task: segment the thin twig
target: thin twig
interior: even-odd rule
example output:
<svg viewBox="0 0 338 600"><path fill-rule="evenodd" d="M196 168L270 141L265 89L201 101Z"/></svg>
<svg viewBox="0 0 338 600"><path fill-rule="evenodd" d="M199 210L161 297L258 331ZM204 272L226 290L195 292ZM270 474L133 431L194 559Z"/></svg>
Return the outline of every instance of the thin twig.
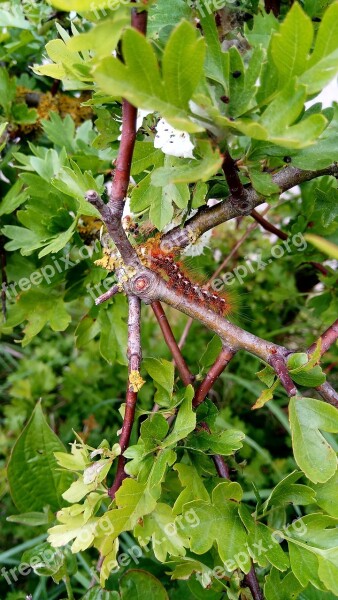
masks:
<svg viewBox="0 0 338 600"><path fill-rule="evenodd" d="M288 372L285 361L285 357L280 356L277 352L277 354L273 354L270 358L269 362L275 371L281 383L285 389L289 397L295 396L297 393L297 389Z"/></svg>
<svg viewBox="0 0 338 600"><path fill-rule="evenodd" d="M245 189L240 179L238 169L235 160L231 156L228 150L224 154L224 158L223 162L222 167L229 189L231 196L236 200L240 200L246 196Z"/></svg>
<svg viewBox="0 0 338 600"><path fill-rule="evenodd" d="M193 406L196 407L204 401L215 382L224 370L231 360L235 354L235 351L225 346L220 353L216 360L203 380L196 392L193 401Z"/></svg>
<svg viewBox="0 0 338 600"><path fill-rule="evenodd" d="M253 563L251 569L248 574L246 574L244 578L244 582L250 590L254 600L264 600L264 597L259 585L257 577L255 570Z"/></svg>
<svg viewBox="0 0 338 600"><path fill-rule="evenodd" d="M317 387L316 389L323 399L328 403L337 408L338 408L338 394L334 389L328 382L324 382L324 383Z"/></svg>
<svg viewBox="0 0 338 600"><path fill-rule="evenodd" d="M4 247L5 243L5 237L0 235L0 256L1 278L1 300L3 319L5 323L7 317L6 294L6 288L8 283L6 269L6 252Z"/></svg>
<svg viewBox="0 0 338 600"><path fill-rule="evenodd" d="M338 338L338 319L320 336L321 342L321 356L329 350L331 346L335 343ZM312 344L308 349L308 355L314 352L318 343L318 340Z"/></svg>
<svg viewBox="0 0 338 600"><path fill-rule="evenodd" d="M162 332L167 345L172 355L182 381L185 386L187 386L192 383L195 379L194 375L190 371L183 357L172 331L169 323L162 306L159 301L154 301L151 305Z"/></svg>
<svg viewBox="0 0 338 600"><path fill-rule="evenodd" d="M198 210L196 214L186 222L184 229L179 226L171 230L163 236L162 240L166 244L182 249L190 243L191 239L195 239L207 231L224 222L241 215L249 215L259 205L265 202L267 199L260 195L250 185L245 187L245 199L240 202L230 195L221 202L210 208L205 206ZM292 167L287 167L272 176L273 182L278 185L281 193L295 186L323 175L332 175L336 176L338 173L338 165L335 163L328 167L318 170L303 170Z"/></svg>
<svg viewBox="0 0 338 600"><path fill-rule="evenodd" d="M288 235L282 231L280 230L271 223L265 219L264 218L259 212L254 209L253 209L251 213L251 216L266 230L274 234L279 238L283 240L287 240L288 239Z"/></svg>
<svg viewBox="0 0 338 600"><path fill-rule="evenodd" d="M141 315L141 306L139 298L132 296L128 297L129 306L128 329L128 371L129 373L126 397L125 412L122 428L119 441L121 448L121 454L119 458L114 483L108 491L109 497L114 498L117 491L126 475L124 471L125 459L122 454L128 446L134 421L137 396L137 386L133 378L139 374L141 359L140 321Z"/></svg>
<svg viewBox="0 0 338 600"><path fill-rule="evenodd" d="M97 298L96 299L94 304L99 305L110 299L115 295L121 291L120 285L116 284L115 285L111 287L108 291Z"/></svg>

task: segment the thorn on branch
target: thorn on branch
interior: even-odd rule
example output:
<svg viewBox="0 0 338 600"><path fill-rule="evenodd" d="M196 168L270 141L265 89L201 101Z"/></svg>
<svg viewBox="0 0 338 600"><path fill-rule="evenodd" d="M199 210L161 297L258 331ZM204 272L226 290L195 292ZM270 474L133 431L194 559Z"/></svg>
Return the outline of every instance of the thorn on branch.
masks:
<svg viewBox="0 0 338 600"><path fill-rule="evenodd" d="M274 234L279 238L283 240L287 240L288 239L288 235L282 231L280 230L268 221L258 212L254 209L251 212L251 216L266 230Z"/></svg>
<svg viewBox="0 0 338 600"><path fill-rule="evenodd" d="M195 396L193 400L193 406L196 407L204 401L210 390L213 386L217 378L219 377L235 354L235 351L227 347L224 347L202 382L196 392Z"/></svg>
<svg viewBox="0 0 338 600"><path fill-rule="evenodd" d="M338 409L338 394L334 389L328 382L324 382L324 383L317 387L316 389L325 401Z"/></svg>
<svg viewBox="0 0 338 600"><path fill-rule="evenodd" d="M338 338L338 319L320 336L321 342L321 356L328 351ZM318 344L318 340L312 344L308 349L308 355L314 352Z"/></svg>

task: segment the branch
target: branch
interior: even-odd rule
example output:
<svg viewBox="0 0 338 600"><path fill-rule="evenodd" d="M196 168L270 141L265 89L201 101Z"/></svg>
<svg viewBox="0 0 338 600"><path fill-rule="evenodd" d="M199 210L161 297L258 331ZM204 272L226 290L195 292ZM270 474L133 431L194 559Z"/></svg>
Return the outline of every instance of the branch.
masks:
<svg viewBox="0 0 338 600"><path fill-rule="evenodd" d="M324 382L324 383L316 388L316 389L325 401L338 409L338 394L334 389L328 382Z"/></svg>
<svg viewBox="0 0 338 600"><path fill-rule="evenodd" d="M335 342L338 338L338 319L320 336L321 342L321 356L329 350L329 349ZM308 349L308 354L312 354L315 350L319 340L315 341Z"/></svg>
<svg viewBox="0 0 338 600"><path fill-rule="evenodd" d="M219 377L235 354L235 351L227 347L224 347L197 390L194 397L193 402L193 406L196 407L203 402L206 397L213 386L217 378Z"/></svg>
<svg viewBox="0 0 338 600"><path fill-rule="evenodd" d="M117 284L114 284L108 291L97 298L96 299L94 304L99 305L110 299L115 295L121 291L121 287Z"/></svg>
<svg viewBox="0 0 338 600"><path fill-rule="evenodd" d="M264 600L264 597L259 585L254 567L253 563L251 569L247 575L245 575L244 580L245 585L250 589L252 596L254 600Z"/></svg>
<svg viewBox="0 0 338 600"><path fill-rule="evenodd" d="M297 393L297 389L295 385L288 372L285 361L286 356L280 356L277 352L277 354L270 357L269 363L275 371L281 383L285 389L289 397L295 396Z"/></svg>
<svg viewBox="0 0 338 600"><path fill-rule="evenodd" d="M169 247L183 248L189 244L192 239L196 239L205 232L222 223L240 215L249 215L257 206L266 201L266 198L260 196L250 185L245 187L245 197L239 201L231 195L221 202L210 208L204 206L190 219L186 223L184 228L176 227L162 237L162 241ZM286 167L281 170L272 177L273 182L278 185L281 193L289 189L306 181L325 175L338 175L338 164L335 163L323 169L307 171L292 167Z"/></svg>
<svg viewBox="0 0 338 600"><path fill-rule="evenodd" d="M162 332L167 345L172 355L177 368L183 383L186 386L193 383L195 379L194 375L190 371L183 357L172 331L164 311L160 302L155 300L151 305Z"/></svg>
<svg viewBox="0 0 338 600"><path fill-rule="evenodd" d="M117 491L126 475L124 471L125 459L122 455L128 446L134 421L138 387L134 379L139 373L142 355L141 354L140 326L141 310L140 299L134 296L128 296L129 305L128 328L128 348L127 352L128 360L128 379L126 399L125 412L121 433L119 441L121 448L121 454L119 457L116 475L114 482L108 491L109 497L114 498Z"/></svg>
<svg viewBox="0 0 338 600"><path fill-rule="evenodd" d="M288 239L288 235L282 231L280 230L268 221L258 212L254 209L253 211L252 209L251 215L264 229L274 234L278 237L283 240L287 240Z"/></svg>
<svg viewBox="0 0 338 600"><path fill-rule="evenodd" d="M2 285L1 286L1 302L3 319L5 323L7 315L6 296L6 288L8 280L7 281L6 262L6 252L4 247L5 243L5 239L4 236L0 236L0 259L1 281Z"/></svg>

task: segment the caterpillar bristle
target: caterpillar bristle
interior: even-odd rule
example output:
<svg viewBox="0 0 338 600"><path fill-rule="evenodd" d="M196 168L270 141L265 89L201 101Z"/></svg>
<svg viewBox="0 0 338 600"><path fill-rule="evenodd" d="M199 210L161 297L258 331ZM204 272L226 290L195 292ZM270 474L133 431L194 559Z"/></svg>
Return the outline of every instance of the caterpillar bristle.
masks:
<svg viewBox="0 0 338 600"><path fill-rule="evenodd" d="M211 310L221 316L227 316L232 312L233 304L231 297L228 293L217 294L214 290L210 290L191 279L187 271L183 262L175 260L177 252L173 251L165 252L160 248L156 240L152 240L147 249L146 259L150 268L166 279L172 288L179 294L188 298L191 302L195 302L207 310Z"/></svg>

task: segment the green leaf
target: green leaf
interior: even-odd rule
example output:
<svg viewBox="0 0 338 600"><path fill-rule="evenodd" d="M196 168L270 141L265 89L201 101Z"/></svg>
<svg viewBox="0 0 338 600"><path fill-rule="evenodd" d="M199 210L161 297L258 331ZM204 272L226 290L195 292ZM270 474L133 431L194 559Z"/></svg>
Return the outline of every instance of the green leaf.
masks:
<svg viewBox="0 0 338 600"><path fill-rule="evenodd" d="M153 171L151 179L153 186L164 186L173 183L191 183L201 180L206 181L216 173L221 167L223 160L219 150L213 148L210 142L206 141L200 141L199 148L203 156L202 160L191 160L181 166L173 165L170 167L161 167Z"/></svg>
<svg viewBox="0 0 338 600"><path fill-rule="evenodd" d="M255 48L246 68L245 67L240 53L234 45L229 51L230 60L229 95L230 100L229 107L229 114L233 117L238 117L248 111L250 107L255 104L254 98L257 90L257 83L265 57L262 48ZM240 76L234 78L233 73L240 74Z"/></svg>
<svg viewBox="0 0 338 600"><path fill-rule="evenodd" d="M290 503L297 505L306 505L315 503L316 499L314 490L308 486L294 483L302 476L302 473L298 471L294 471L288 475L277 484L263 505L263 511L265 512L269 506L283 506Z"/></svg>
<svg viewBox="0 0 338 600"><path fill-rule="evenodd" d="M205 43L202 37L196 39L196 30L188 21L182 20L180 24L174 29L167 43L163 57L162 62L163 83L167 93L168 103L187 109L189 101L193 94L201 78L202 74L205 51Z"/></svg>
<svg viewBox="0 0 338 600"><path fill-rule="evenodd" d="M317 235L311 234L307 234L303 237L312 244L322 252L327 255L331 258L338 259L338 246L335 244Z"/></svg>
<svg viewBox="0 0 338 600"><path fill-rule="evenodd" d="M81 599L82 600L120 600L120 594L116 591L108 591L101 588L101 586L95 586L89 590Z"/></svg>
<svg viewBox="0 0 338 600"><path fill-rule="evenodd" d="M192 409L192 399L194 395L194 388L190 385L186 388L185 397L179 409L177 416L175 420L173 429L161 444L164 449L175 444L182 439L186 438L196 427L196 415Z"/></svg>
<svg viewBox="0 0 338 600"><path fill-rule="evenodd" d="M110 364L114 364L115 361L122 365L126 365L128 361L126 356L127 338L128 334L126 321L127 315L127 307L124 297L114 298L114 302L105 309L100 310L99 316L100 336L100 352L104 359Z"/></svg>
<svg viewBox="0 0 338 600"><path fill-rule="evenodd" d="M338 485L338 472L336 472L334 476L329 480L323 484L319 484L315 485L313 489L315 490L317 504L323 509L330 515L338 519L337 487Z"/></svg>
<svg viewBox="0 0 338 600"><path fill-rule="evenodd" d="M337 460L335 452L320 432L320 430L327 432L334 433L338 433L338 412L336 408L323 402L309 398L295 397L290 399L289 414L292 436L292 440L295 459L298 465L310 480L315 483L323 483L329 480L334 474L337 468Z"/></svg>
<svg viewBox="0 0 338 600"><path fill-rule="evenodd" d="M48 323L53 331L64 331L68 326L72 318L66 310L62 297L56 295L43 288L38 289L32 289L22 294L16 304L11 311L10 315L6 323L5 331L27 320L28 322L24 330L25 335L22 340L22 345L26 346Z"/></svg>
<svg viewBox="0 0 338 600"><path fill-rule="evenodd" d="M147 358L143 360L143 365L150 376L153 380L157 391L155 395L154 401L161 406L168 407L172 406L172 400L174 381L174 373L175 369L173 363L163 359Z"/></svg>
<svg viewBox="0 0 338 600"><path fill-rule="evenodd" d="M222 52L217 29L214 14L203 10L203 12L200 16L200 21L204 36L207 44L205 65L204 70L207 77L221 84L226 92L228 88L229 66L229 53Z"/></svg>
<svg viewBox="0 0 338 600"><path fill-rule="evenodd" d="M26 526L30 526L34 527L48 524L50 520L50 517L47 512L27 512L22 514L10 515L5 519L10 522L22 524Z"/></svg>
<svg viewBox="0 0 338 600"><path fill-rule="evenodd" d="M338 190L333 187L332 188L325 193L325 192L317 188L315 189L316 205L316 210L320 211L321 218L321 222L324 227L328 227L338 216Z"/></svg>
<svg viewBox="0 0 338 600"><path fill-rule="evenodd" d="M40 511L48 504L54 512L62 505L62 494L71 482L72 476L58 470L56 460L54 456L55 451L65 451L63 444L49 426L43 414L40 402L38 402L26 426L14 446L8 465L7 474L12 498L19 511L27 512L34 511Z"/></svg>
<svg viewBox="0 0 338 600"><path fill-rule="evenodd" d="M287 555L282 549L279 544L279 541L273 535L274 532L264 524L254 521L250 514L249 508L242 504L239 507L239 514L248 532L248 539L247 543L248 547L248 552L252 559L262 567L267 567L269 563L281 571L286 570L289 566L289 561Z"/></svg>
<svg viewBox="0 0 338 600"><path fill-rule="evenodd" d="M183 533L190 538L190 550L199 555L203 554L212 548L216 541L219 555L227 570L232 571L238 568L238 561L242 556L244 547L247 542L247 534L238 513L238 502L243 494L239 483L222 482L213 489L211 502L198 500L187 503L183 508L183 521L181 518ZM245 564L241 563L240 568L247 573L252 566L248 556ZM190 523L189 515L194 514L194 522Z"/></svg>
<svg viewBox="0 0 338 600"><path fill-rule="evenodd" d="M140 33L133 29L127 29L123 36L123 48L124 64L114 57L103 59L94 72L95 79L103 91L114 96L122 96L138 107L147 110L160 112L165 119L175 128L189 132L197 132L201 128L190 120L188 112L188 102L202 75L203 66L204 42L202 38L197 39L195 27L183 20L174 30L170 37L162 59L163 69L163 79L161 76L156 55L150 42Z"/></svg>
<svg viewBox="0 0 338 600"><path fill-rule="evenodd" d="M186 552L185 548L188 546L188 540L182 535L180 530L174 522L175 516L171 507L163 503L158 503L155 509L151 514L144 517L142 525L137 525L134 530L134 534L142 546L147 544L151 538L154 553L156 558L161 562L166 562L167 554L175 556L185 556Z"/></svg>
<svg viewBox="0 0 338 600"><path fill-rule="evenodd" d="M204 369L208 369L215 361L222 349L222 342L218 335L214 335L208 344L205 350L200 359L200 364Z"/></svg>
<svg viewBox="0 0 338 600"><path fill-rule="evenodd" d="M104 9L109 7L111 10L115 10L121 4L119 0L95 0L95 4L94 6L92 0L48 0L49 4L63 11L69 12L73 11L80 12L84 12L93 11L93 7L96 10Z"/></svg>
<svg viewBox="0 0 338 600"><path fill-rule="evenodd" d="M204 451L208 450L213 454L218 454L226 456L233 454L243 446L241 442L245 438L245 434L243 432L233 429L229 429L218 433L209 433L203 430L193 434L188 441L188 446Z"/></svg>
<svg viewBox="0 0 338 600"><path fill-rule="evenodd" d="M308 54L311 47L313 36L313 26L311 20L296 1L287 14L285 20L281 25L279 31L273 35L271 42L271 54L279 73L279 84L281 88L289 82L294 76L298 76L305 71Z"/></svg>
<svg viewBox="0 0 338 600"><path fill-rule="evenodd" d="M276 568L272 568L270 572L267 576L264 588L264 593L266 600L296 600L304 586L300 583L292 572L289 573L283 578Z"/></svg>
<svg viewBox="0 0 338 600"><path fill-rule="evenodd" d="M256 191L260 194L265 196L269 196L275 194L279 194L280 192L278 185L273 182L271 174L255 169L249 169L249 176L253 186Z"/></svg>
<svg viewBox="0 0 338 600"><path fill-rule="evenodd" d="M173 510L173 514L181 514L184 504L185 504L194 500L199 500L210 501L209 495L198 472L194 466L181 463L179 463L174 466L174 470L178 472L178 476L181 484L184 488L177 498L174 505Z"/></svg>
<svg viewBox="0 0 338 600"><path fill-rule="evenodd" d="M120 580L121 600L143 600L147 599L156 600L170 600L165 589L160 581L150 573L146 571L133 569L128 571L122 576Z"/></svg>
<svg viewBox="0 0 338 600"><path fill-rule="evenodd" d="M0 216L14 212L19 206L25 202L28 197L27 190L22 190L22 183L19 179L10 189L7 193L2 199L0 205Z"/></svg>

